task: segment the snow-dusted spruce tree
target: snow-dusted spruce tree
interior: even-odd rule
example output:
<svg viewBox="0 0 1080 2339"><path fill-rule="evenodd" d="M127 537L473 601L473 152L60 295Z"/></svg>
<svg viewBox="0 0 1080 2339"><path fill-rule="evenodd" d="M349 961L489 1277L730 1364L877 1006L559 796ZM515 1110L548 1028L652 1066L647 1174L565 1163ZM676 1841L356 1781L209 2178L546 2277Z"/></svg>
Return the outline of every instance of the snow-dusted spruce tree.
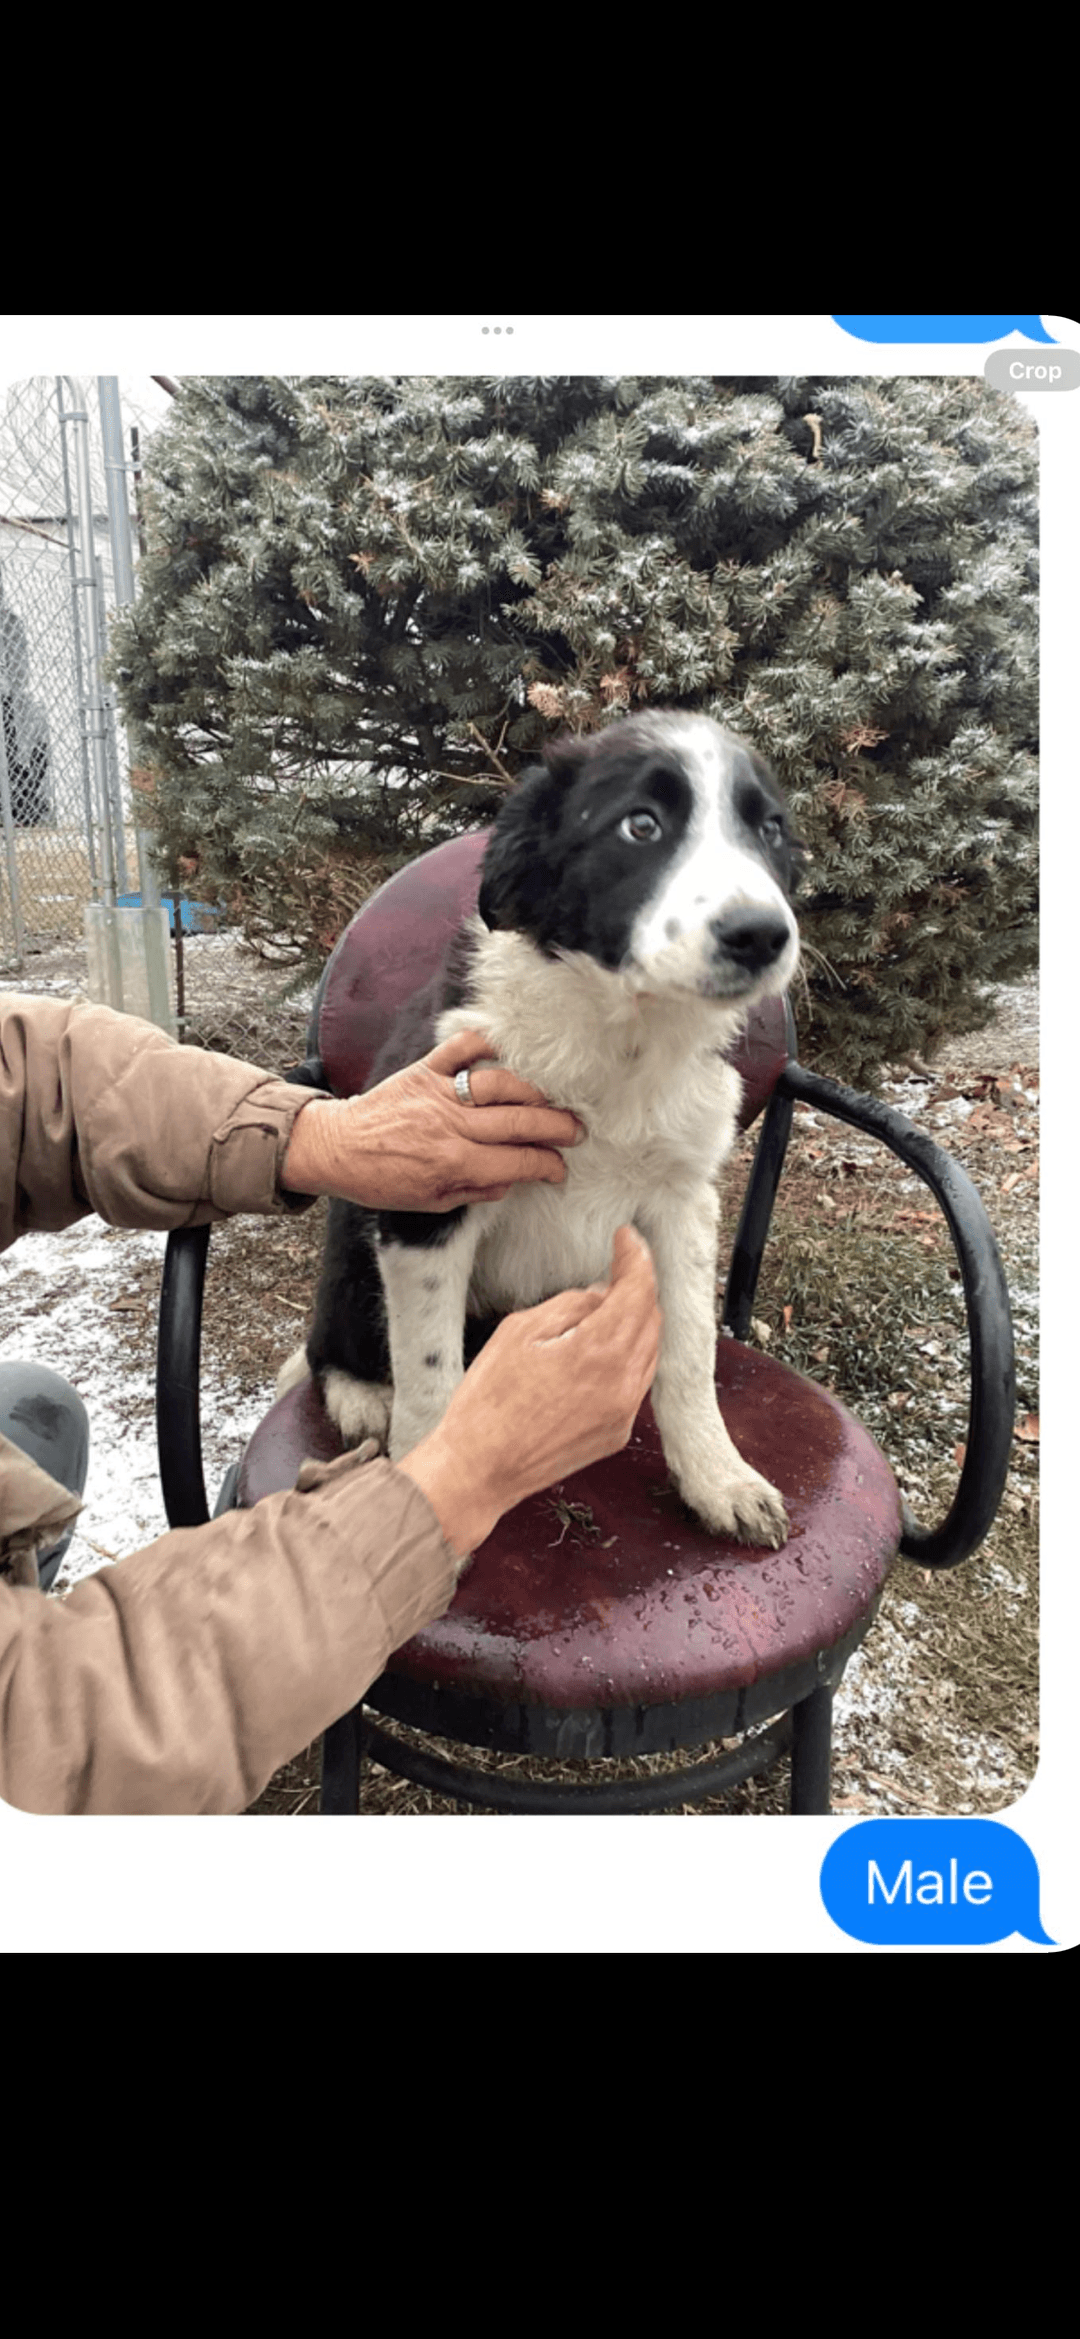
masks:
<svg viewBox="0 0 1080 2339"><path fill-rule="evenodd" d="M706 710L751 740L777 768L812 856L800 899L809 991L796 1001L803 1059L867 1085L883 1063L985 1020L988 986L1020 976L1035 960L1036 439L1024 411L979 380L646 378L191 380L149 453L151 542L134 608L115 628L124 710L140 735L164 861L197 855L199 890L227 896L252 934L289 938L299 953L324 951L370 880L451 832L483 823L545 740L564 728L593 729L649 704Z"/></svg>

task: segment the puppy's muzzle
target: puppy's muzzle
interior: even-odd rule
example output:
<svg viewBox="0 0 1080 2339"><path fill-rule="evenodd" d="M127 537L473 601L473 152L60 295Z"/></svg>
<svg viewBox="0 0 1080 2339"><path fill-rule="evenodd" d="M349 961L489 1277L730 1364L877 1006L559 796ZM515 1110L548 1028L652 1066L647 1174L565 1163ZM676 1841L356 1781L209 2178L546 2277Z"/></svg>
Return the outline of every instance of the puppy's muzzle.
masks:
<svg viewBox="0 0 1080 2339"><path fill-rule="evenodd" d="M714 959L733 965L751 979L765 972L778 959L790 940L790 928L786 920L774 910L743 907L712 920L710 927Z"/></svg>

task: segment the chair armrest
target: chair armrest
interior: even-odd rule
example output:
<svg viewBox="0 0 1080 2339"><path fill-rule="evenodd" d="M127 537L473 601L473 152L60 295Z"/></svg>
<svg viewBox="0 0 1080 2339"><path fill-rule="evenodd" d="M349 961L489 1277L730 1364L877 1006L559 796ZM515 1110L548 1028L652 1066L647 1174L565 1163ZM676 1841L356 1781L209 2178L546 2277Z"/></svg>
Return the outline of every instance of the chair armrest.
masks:
<svg viewBox="0 0 1080 2339"><path fill-rule="evenodd" d="M206 1524L210 1516L203 1475L199 1403L201 1319L210 1226L181 1228L170 1234L166 1248L159 1313L156 1386L156 1407L159 1468L165 1509L170 1529Z"/></svg>
<svg viewBox="0 0 1080 2339"><path fill-rule="evenodd" d="M947 1153L893 1108L813 1073L792 1060L777 1083L777 1091L877 1137L930 1187L946 1216L963 1280L970 1347L971 1390L966 1454L954 1500L942 1524L930 1530L918 1526L904 1505L901 1554L926 1567L951 1567L966 1558L986 1536L995 1516L1008 1473L1015 1414L1015 1363L1010 1308L1001 1257L983 1204L970 1178Z"/></svg>

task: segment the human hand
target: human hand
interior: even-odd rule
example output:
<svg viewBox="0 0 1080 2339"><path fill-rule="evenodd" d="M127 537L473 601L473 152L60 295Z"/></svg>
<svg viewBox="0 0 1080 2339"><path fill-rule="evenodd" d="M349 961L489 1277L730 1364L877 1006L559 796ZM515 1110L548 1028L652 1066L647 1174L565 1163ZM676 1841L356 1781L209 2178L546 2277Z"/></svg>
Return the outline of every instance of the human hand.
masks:
<svg viewBox="0 0 1080 2339"><path fill-rule="evenodd" d="M651 1255L641 1235L625 1225L615 1235L610 1283L568 1292L503 1320L459 1385L438 1428L397 1464L424 1489L450 1543L463 1554L473 1551L489 1535L500 1517L526 1498L625 1445L656 1370L661 1327Z"/></svg>
<svg viewBox="0 0 1080 2339"><path fill-rule="evenodd" d="M440 1213L469 1203L501 1199L515 1182L563 1182L567 1172L557 1148L574 1145L586 1134L572 1113L549 1107L536 1087L490 1061L470 1076L474 1103L462 1105L454 1089L454 1073L493 1055L491 1044L481 1033L464 1031L362 1096L341 1100L313 1097L295 1121L280 1180L287 1191L332 1195L374 1209Z"/></svg>

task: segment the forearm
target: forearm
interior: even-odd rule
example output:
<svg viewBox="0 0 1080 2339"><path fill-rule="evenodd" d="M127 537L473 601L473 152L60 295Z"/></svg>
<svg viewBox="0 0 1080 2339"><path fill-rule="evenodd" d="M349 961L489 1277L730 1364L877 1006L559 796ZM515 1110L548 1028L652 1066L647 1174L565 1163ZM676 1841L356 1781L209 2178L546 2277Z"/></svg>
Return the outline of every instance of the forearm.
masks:
<svg viewBox="0 0 1080 2339"><path fill-rule="evenodd" d="M0 997L0 1251L24 1231L58 1231L94 1209L112 1225L167 1229L248 1211L274 1213L304 1206L281 1189L280 1176L294 1126L312 1092L290 1086L252 1065L175 1044L154 1027L106 1008L7 994Z"/></svg>
<svg viewBox="0 0 1080 2339"><path fill-rule="evenodd" d="M287 1193L312 1197L335 1192L341 1183L341 1136L348 1123L348 1101L317 1095L304 1098L304 1107L294 1122L283 1159L280 1178L282 1189Z"/></svg>
<svg viewBox="0 0 1080 2339"><path fill-rule="evenodd" d="M298 1488L193 1530L176 1531L54 1601L0 1584L0 1797L26 1812L180 1813L241 1811L255 1799L276 1770L358 1701L395 1650L449 1606L461 1567L419 1482L384 1461L364 1463L352 1453L327 1466L305 1464Z"/></svg>
<svg viewBox="0 0 1080 2339"><path fill-rule="evenodd" d="M480 1547L493 1530L508 1503L501 1501L485 1456L464 1453L440 1427L398 1462L398 1471L412 1479L426 1497L439 1520L447 1542L463 1561Z"/></svg>

